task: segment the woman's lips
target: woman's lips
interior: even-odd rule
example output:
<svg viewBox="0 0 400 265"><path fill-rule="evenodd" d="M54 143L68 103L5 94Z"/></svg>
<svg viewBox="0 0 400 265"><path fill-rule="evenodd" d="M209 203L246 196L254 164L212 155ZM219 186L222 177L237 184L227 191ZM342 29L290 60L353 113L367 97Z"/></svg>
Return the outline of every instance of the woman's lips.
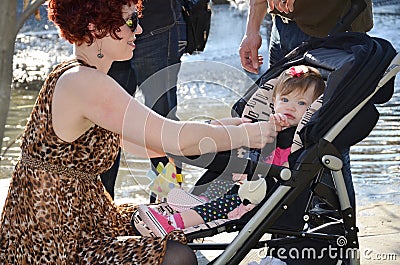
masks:
<svg viewBox="0 0 400 265"><path fill-rule="evenodd" d="M127 44L134 48L136 47L134 41L128 41Z"/></svg>

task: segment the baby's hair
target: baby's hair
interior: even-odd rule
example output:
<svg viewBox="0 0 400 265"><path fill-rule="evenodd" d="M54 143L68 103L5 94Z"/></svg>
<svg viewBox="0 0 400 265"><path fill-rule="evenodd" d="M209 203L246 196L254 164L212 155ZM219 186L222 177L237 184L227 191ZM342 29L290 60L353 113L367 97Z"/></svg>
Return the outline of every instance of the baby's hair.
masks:
<svg viewBox="0 0 400 265"><path fill-rule="evenodd" d="M320 73L316 68L304 65L297 65L299 66L294 66L282 72L278 78L278 82L274 89L273 94L274 99L277 94L284 95L289 94L295 90L298 90L299 93L303 94L310 88L314 88L313 102L324 92L325 88L325 83Z"/></svg>

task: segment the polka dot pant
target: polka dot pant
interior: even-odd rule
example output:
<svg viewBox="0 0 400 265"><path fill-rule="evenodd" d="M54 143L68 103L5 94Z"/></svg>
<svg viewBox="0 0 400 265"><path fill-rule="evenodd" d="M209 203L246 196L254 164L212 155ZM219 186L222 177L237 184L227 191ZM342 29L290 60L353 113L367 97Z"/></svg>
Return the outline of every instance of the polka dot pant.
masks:
<svg viewBox="0 0 400 265"><path fill-rule="evenodd" d="M230 190L234 187L235 183L232 179L228 180L223 179L219 180L218 179L211 182L211 183L207 188L205 192L204 192L199 196L204 196L210 200L214 200L219 198L223 196Z"/></svg>
<svg viewBox="0 0 400 265"><path fill-rule="evenodd" d="M228 219L227 214L231 211L238 207L242 202L238 194L225 194L224 196L216 199L207 203L191 208L195 211L201 216L204 222L208 222L219 219Z"/></svg>

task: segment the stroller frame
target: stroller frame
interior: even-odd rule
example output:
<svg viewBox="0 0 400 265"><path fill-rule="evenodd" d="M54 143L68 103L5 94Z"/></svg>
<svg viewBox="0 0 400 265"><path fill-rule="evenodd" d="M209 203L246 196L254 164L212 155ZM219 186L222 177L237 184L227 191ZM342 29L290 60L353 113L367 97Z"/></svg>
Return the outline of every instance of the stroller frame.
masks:
<svg viewBox="0 0 400 265"><path fill-rule="evenodd" d="M240 231L231 243L216 243L210 244L188 243L193 250L224 250L222 254L209 264L239 264L252 248L272 247L277 243L281 244L306 238L335 241L338 248L346 248L354 251L350 257L350 264L360 264L358 252L359 245L358 241L355 214L354 210L351 206L342 172L342 161L338 152L332 143L339 134L368 101L390 80L400 71L400 54L396 54L374 91L330 129L320 141L305 152L297 161L293 169L289 173L287 168L282 168L279 175L281 184ZM337 195L337 202L328 189L322 189L326 200L340 207L343 220L335 220L307 231L288 231L270 228L275 222L288 208L295 199L316 180L316 176L322 168L328 168L331 172ZM321 229L341 222L345 228L344 235L317 232ZM265 233L286 235L291 237L259 241ZM309 216L304 215L303 220L307 221Z"/></svg>

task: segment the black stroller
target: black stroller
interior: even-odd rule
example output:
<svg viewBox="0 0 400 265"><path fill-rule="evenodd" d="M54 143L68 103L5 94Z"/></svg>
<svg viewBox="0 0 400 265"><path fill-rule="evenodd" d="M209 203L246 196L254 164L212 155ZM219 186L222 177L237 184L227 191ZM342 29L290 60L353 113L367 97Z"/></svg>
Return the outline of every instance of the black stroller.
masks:
<svg viewBox="0 0 400 265"><path fill-rule="evenodd" d="M326 80L327 86L323 97L313 104L310 111L306 113L296 133L300 137L292 144L292 150L297 150L289 156L290 167L286 168L259 162L254 159L241 158L237 151L184 158L174 157L186 163L207 168L206 179L201 178L197 185L203 184L220 174L227 174L241 172L254 176L273 177L278 178L278 182L270 191L262 203L238 220L221 220L185 230L189 240L211 236L223 232L241 231L230 244L189 244L195 250L225 250L212 264L239 264L252 248L267 248L271 250L270 254L279 258L290 264L340 264L344 262L357 265L359 261L357 230L355 212L350 202L342 172L342 160L339 150L354 145L366 137L376 124L379 114L374 105L386 102L391 98L394 88L394 77L400 69L400 57L388 41L359 33L340 33L331 37L313 40L295 49L282 60L271 68L259 79L258 84L250 88L244 97L237 102L233 109L235 113L258 120L268 117L270 102L269 92L273 89L273 81L282 70L294 65L305 64L318 68ZM275 236L269 240L259 241L266 232ZM328 255L329 251L334 251L334 255ZM297 253L290 255L290 251Z"/></svg>
<svg viewBox="0 0 400 265"><path fill-rule="evenodd" d="M190 243L190 247L195 250L225 250L211 264L239 264L252 249L261 248L268 248L268 254L276 257L290 264L359 264L359 249L355 212L350 202L342 172L342 159L339 150L350 147L365 138L371 131L379 118L379 114L374 105L389 101L394 91L394 77L400 69L400 56L386 40L370 37L366 34L346 32L322 39L315 39L298 47L266 72L233 107L234 115L245 116L257 120L266 119L271 111L270 95L274 85L274 80L283 70L295 65L303 64L313 66L319 70L326 81L327 87L323 96L313 104L296 130L288 168L257 162L257 155L268 150L249 150L245 153L253 154L246 158L241 157L242 151L235 150L228 152L191 157L172 157L183 162L208 169L207 174L195 185L194 194L200 192L196 188L222 174L247 173L253 178L261 176L267 179L274 178L279 181L273 184L266 197L255 209L247 213L240 220L219 220L185 230L188 240L207 237L223 232L239 232L231 243ZM260 240L266 234L273 234L272 239Z"/></svg>

